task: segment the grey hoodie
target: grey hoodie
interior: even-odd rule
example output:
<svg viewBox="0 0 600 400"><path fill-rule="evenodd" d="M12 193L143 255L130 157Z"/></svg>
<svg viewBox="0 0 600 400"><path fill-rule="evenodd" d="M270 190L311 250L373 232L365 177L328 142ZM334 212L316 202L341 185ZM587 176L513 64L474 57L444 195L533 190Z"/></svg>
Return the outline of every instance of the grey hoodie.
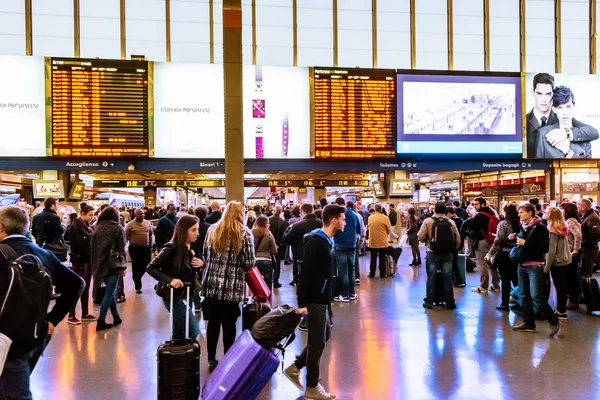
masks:
<svg viewBox="0 0 600 400"><path fill-rule="evenodd" d="M571 264L572 260L571 250L570 252L568 237L569 231L566 227L561 232L551 227L550 231L549 250L547 254L545 267L544 268L544 272L549 272L552 266L565 266Z"/></svg>

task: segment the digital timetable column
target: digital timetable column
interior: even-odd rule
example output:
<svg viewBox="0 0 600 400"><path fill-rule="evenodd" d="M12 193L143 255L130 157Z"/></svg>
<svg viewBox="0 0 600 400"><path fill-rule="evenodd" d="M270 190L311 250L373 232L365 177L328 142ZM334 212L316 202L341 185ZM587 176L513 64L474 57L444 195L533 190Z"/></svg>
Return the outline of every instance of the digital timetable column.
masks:
<svg viewBox="0 0 600 400"><path fill-rule="evenodd" d="M82 59L49 58L50 69L49 84L51 99L51 156L128 157L149 156L148 112L149 108L148 62L141 61Z"/></svg>
<svg viewBox="0 0 600 400"><path fill-rule="evenodd" d="M313 78L314 144L314 158L385 158L395 156L396 130L396 92L395 71L389 70L323 68L315 66Z"/></svg>

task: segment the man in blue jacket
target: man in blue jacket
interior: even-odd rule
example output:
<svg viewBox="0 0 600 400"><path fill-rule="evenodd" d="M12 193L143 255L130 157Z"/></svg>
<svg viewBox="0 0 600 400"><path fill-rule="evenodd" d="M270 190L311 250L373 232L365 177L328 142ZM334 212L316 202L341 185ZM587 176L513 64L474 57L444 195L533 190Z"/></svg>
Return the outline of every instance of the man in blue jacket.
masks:
<svg viewBox="0 0 600 400"><path fill-rule="evenodd" d="M341 196L336 199L336 204L342 206L346 205L345 218L346 224L344 230L335 234L334 239L334 260L340 289L340 293L333 300L336 302L348 302L352 300L356 300L358 296L355 291L355 270L354 265L356 253L357 235L361 235L361 228L358 217L354 211L354 204L351 200L345 204L344 200Z"/></svg>

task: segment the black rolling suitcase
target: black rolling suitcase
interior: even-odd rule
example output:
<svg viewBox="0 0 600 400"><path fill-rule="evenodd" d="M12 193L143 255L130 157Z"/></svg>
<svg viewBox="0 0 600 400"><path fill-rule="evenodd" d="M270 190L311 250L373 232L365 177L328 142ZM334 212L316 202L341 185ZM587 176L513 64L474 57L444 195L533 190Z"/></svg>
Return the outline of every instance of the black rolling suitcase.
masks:
<svg viewBox="0 0 600 400"><path fill-rule="evenodd" d="M434 286L434 304L439 306L446 305L447 301L444 297L444 285L443 278L441 270L437 270L435 275Z"/></svg>
<svg viewBox="0 0 600 400"><path fill-rule="evenodd" d="M242 309L242 322L243 330L249 330L251 331L256 321L257 321L265 315L269 313L271 310L270 306L266 303L258 302L252 299L247 299L244 303Z"/></svg>
<svg viewBox="0 0 600 400"><path fill-rule="evenodd" d="M402 247L398 245L393 245L395 246L390 245L389 247L388 245L388 254L393 257L394 265L398 265L397 264L402 253L403 249Z"/></svg>
<svg viewBox="0 0 600 400"><path fill-rule="evenodd" d="M587 308L587 312L591 313L595 311L600 311L600 286L597 280L593 277L581 277L581 285L585 303Z"/></svg>
<svg viewBox="0 0 600 400"><path fill-rule="evenodd" d="M189 331L189 312L186 312L186 339L169 340L160 344L157 350L158 371L158 389L157 396L158 400L197 400L200 396L200 346L195 338L187 338ZM173 328L173 288L171 288L170 313L170 321L171 335ZM186 284L187 288L187 304L190 305L190 284Z"/></svg>

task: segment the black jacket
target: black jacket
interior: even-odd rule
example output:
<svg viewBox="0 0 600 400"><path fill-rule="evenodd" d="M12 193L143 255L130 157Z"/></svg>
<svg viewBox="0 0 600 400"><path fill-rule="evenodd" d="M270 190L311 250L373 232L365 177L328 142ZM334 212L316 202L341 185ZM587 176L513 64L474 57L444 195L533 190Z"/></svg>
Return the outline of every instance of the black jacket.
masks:
<svg viewBox="0 0 600 400"><path fill-rule="evenodd" d="M455 207L455 215L460 218L464 221L464 220L468 219L468 216L467 211L460 207Z"/></svg>
<svg viewBox="0 0 600 400"><path fill-rule="evenodd" d="M46 320L57 326L77 303L85 287L85 281L70 269L65 266L58 260L54 254L41 248L32 242L29 238L18 235L10 237L6 238L2 243L8 245L20 256L27 254L33 254L39 258L50 276L53 284L56 288L56 292L60 294L51 310L47 315ZM10 351L10 357L17 357L25 354L40 344L46 335L40 335L39 340L14 341Z"/></svg>
<svg viewBox="0 0 600 400"><path fill-rule="evenodd" d="M191 244L191 249L194 251L195 257L204 260L204 248L207 232L210 226L206 221L202 221L199 225L199 235L195 243Z"/></svg>
<svg viewBox="0 0 600 400"><path fill-rule="evenodd" d="M70 257L71 261L81 264L89 263L90 259L90 247L91 237L93 232L91 227L87 227L83 221L78 217L71 225L68 230L70 242Z"/></svg>
<svg viewBox="0 0 600 400"><path fill-rule="evenodd" d="M299 281L297 289L298 307L304 307L309 304L322 304L329 305L331 300L332 262L332 252L333 248L331 239L328 239L323 231L320 229L306 235L304 239L305 255L302 268L299 273Z"/></svg>
<svg viewBox="0 0 600 400"><path fill-rule="evenodd" d="M308 233L316 229L322 228L323 225L321 220L314 214L310 214L305 216L303 220L289 227L284 234L281 243L282 246L291 245L294 259L298 261L304 261L304 236Z"/></svg>
<svg viewBox="0 0 600 400"><path fill-rule="evenodd" d="M540 223L541 219L534 217L527 229L525 231L522 226L517 236L526 240L525 244L522 251L523 252L521 257L522 263L534 261L544 263L545 261L545 257L549 250L549 232L546 226Z"/></svg>
<svg viewBox="0 0 600 400"><path fill-rule="evenodd" d="M270 230L274 237L277 245L279 246L286 230L288 226L288 222L286 222L281 216L275 215L269 218L270 226Z"/></svg>
<svg viewBox="0 0 600 400"><path fill-rule="evenodd" d="M474 218L470 230L471 231L470 238L477 240L483 240L488 233L489 217L483 214L484 213L491 215L495 215L494 211L488 207L482 207Z"/></svg>
<svg viewBox="0 0 600 400"><path fill-rule="evenodd" d="M122 272L123 271L113 270L110 261L110 254L116 252L125 257L125 231L121 225L113 221L105 220L97 224L91 238L90 247L90 264L94 278L97 279Z"/></svg>
<svg viewBox="0 0 600 400"><path fill-rule="evenodd" d="M215 211L213 211L210 215L209 214L205 220L205 222L211 225L214 224L220 220L222 216L222 212L218 210Z"/></svg>
<svg viewBox="0 0 600 400"><path fill-rule="evenodd" d="M170 289L169 285L173 279L179 279L185 283L192 283L191 293L200 289L195 287L196 281L196 274L199 268L193 268L191 263L192 255L190 251L180 265L175 265L175 261L176 251L172 243L167 243L156 257L151 262L147 268L147 273L160 282L155 287L156 293L165 300L170 300ZM179 299L185 296L186 290L185 288L174 289L174 299Z"/></svg>
<svg viewBox="0 0 600 400"><path fill-rule="evenodd" d="M583 250L598 247L598 243L600 240L600 219L597 213L592 209L591 209L583 216L581 224L582 234L582 240L581 247Z"/></svg>
<svg viewBox="0 0 600 400"><path fill-rule="evenodd" d="M390 222L391 225L394 226L397 224L397 212L394 210L390 210L389 216Z"/></svg>
<svg viewBox="0 0 600 400"><path fill-rule="evenodd" d="M40 247L45 243L52 243L59 239L62 239L66 229L62 226L60 218L54 210L49 209L45 209L33 218L32 227L32 234L35 238L37 243Z"/></svg>
<svg viewBox="0 0 600 400"><path fill-rule="evenodd" d="M527 154L526 154L528 158L533 158L536 151L536 147L539 139L539 130L541 127L532 109L526 116L527 118ZM556 115L553 111L550 111L546 125L553 125L558 123L558 119Z"/></svg>
<svg viewBox="0 0 600 400"><path fill-rule="evenodd" d="M178 219L175 215L171 216L167 215L159 219L155 233L155 240L157 247L159 250L168 242L172 239L175 228Z"/></svg>

